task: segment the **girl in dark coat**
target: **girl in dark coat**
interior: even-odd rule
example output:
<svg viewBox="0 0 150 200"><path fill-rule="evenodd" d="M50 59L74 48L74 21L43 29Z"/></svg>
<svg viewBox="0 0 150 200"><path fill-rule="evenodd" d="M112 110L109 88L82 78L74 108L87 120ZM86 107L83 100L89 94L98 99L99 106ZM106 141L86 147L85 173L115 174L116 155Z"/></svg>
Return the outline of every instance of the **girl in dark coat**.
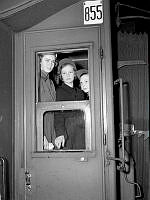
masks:
<svg viewBox="0 0 150 200"><path fill-rule="evenodd" d="M71 111L67 111L55 112L55 122L54 120L56 136L55 143L55 144L58 149L62 148L67 149L85 149L85 129L84 114L82 111L78 110L73 110ZM69 59L65 59L61 60L59 64L59 73L61 78L63 82L62 85L57 88L56 93L56 101L73 101L84 100L84 95L82 91L78 88L74 87L73 83L76 75L76 67L73 61Z"/></svg>

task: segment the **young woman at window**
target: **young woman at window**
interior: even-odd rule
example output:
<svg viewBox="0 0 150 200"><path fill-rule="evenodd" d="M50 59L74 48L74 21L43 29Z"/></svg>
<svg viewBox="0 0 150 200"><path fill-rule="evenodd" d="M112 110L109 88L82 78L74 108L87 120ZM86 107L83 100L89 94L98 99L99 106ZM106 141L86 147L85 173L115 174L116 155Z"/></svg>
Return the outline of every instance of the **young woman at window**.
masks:
<svg viewBox="0 0 150 200"><path fill-rule="evenodd" d="M55 144L58 149L62 148L67 149L85 149L85 129L84 114L82 111L78 110L74 110L70 111L67 111L55 112L55 127L56 135ZM75 101L84 100L84 96L83 91L76 87L74 87L74 80L76 77L76 66L74 62L70 59L66 58L64 59L63 59L59 62L58 71L60 77L62 81L62 85L57 88L56 93L56 101Z"/></svg>

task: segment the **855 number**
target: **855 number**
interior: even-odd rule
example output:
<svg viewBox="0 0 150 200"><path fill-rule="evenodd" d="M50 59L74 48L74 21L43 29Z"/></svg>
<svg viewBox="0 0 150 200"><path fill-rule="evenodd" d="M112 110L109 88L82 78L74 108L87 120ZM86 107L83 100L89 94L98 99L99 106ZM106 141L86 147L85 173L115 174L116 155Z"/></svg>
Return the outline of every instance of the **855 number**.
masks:
<svg viewBox="0 0 150 200"><path fill-rule="evenodd" d="M103 14L102 11L102 5L97 5L93 6L85 7L85 21L95 20L99 20L102 19Z"/></svg>

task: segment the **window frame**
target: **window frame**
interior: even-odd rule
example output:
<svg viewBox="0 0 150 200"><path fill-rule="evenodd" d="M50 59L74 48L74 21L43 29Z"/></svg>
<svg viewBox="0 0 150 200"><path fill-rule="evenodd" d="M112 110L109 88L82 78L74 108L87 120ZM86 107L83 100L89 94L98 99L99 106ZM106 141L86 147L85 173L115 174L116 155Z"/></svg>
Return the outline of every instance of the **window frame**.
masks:
<svg viewBox="0 0 150 200"><path fill-rule="evenodd" d="M94 106L95 98L94 93L93 78L93 72L94 68L93 63L93 42L89 42L87 43L83 43L77 44L79 43L71 44L64 44L57 46L50 46L46 48L45 47L41 47L31 48L32 53L35 57L34 63L35 67L35 96L34 94L35 100L35 115L34 120L36 125L36 111L37 107L42 107L40 108L44 111L37 111L40 112L60 110L62 109L61 106L65 104L65 109L70 110L75 110L78 108L84 111L83 107L88 103L90 107L91 118L91 122L90 143L90 150L84 149L86 150L81 151L75 150L70 150L65 153L67 151L63 150L59 150L55 151L56 150L50 151L36 151L37 147L36 127L34 127L34 136L32 144L33 144L32 149L32 157L83 157L81 156L88 157L92 157L96 155L96 151L95 146L96 148L95 137L95 125ZM40 67L39 62L39 58L38 54L42 53L43 52L49 51L57 53L60 52L77 51L80 50L87 50L88 52L88 71L90 80L90 94L89 98L90 100L79 101L75 101L71 102L72 101L58 102L38 102L37 99L37 83L39 72ZM47 106L47 109L45 109L45 106ZM38 72L37 70L38 67ZM91 98L92 95L92 100Z"/></svg>

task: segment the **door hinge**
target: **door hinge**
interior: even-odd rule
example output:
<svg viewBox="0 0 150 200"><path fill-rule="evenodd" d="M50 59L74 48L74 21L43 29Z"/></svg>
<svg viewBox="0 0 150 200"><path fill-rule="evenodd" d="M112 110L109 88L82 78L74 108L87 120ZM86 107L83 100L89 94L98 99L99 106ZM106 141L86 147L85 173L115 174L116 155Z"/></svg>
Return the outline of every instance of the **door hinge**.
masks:
<svg viewBox="0 0 150 200"><path fill-rule="evenodd" d="M103 59L104 53L103 48L101 46L99 49L99 55L101 59Z"/></svg>
<svg viewBox="0 0 150 200"><path fill-rule="evenodd" d="M25 181L26 189L29 191L31 191L31 174L28 170L26 171L25 172Z"/></svg>

